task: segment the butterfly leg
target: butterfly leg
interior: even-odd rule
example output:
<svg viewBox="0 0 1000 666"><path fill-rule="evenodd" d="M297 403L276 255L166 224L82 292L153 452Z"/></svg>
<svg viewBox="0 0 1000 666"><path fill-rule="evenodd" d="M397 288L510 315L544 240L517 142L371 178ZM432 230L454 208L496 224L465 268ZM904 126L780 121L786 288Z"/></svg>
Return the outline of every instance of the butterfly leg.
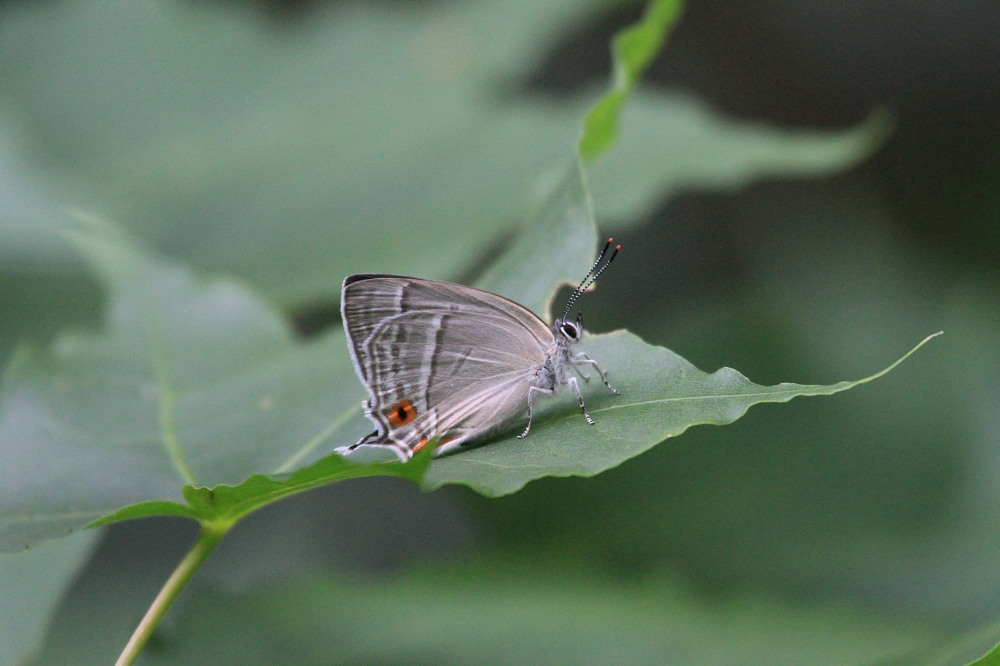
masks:
<svg viewBox="0 0 1000 666"><path fill-rule="evenodd" d="M581 410L589 425L594 425L595 423L586 408L584 401L577 379L571 376L566 381L574 390L577 396Z"/></svg>
<svg viewBox="0 0 1000 666"><path fill-rule="evenodd" d="M604 384L609 390L613 394L617 395L621 393L609 384L605 373L598 363L580 351L571 361L574 366L574 370L585 379L589 379L589 376L580 372L577 366L582 365L592 365L599 374Z"/></svg>
<svg viewBox="0 0 1000 666"><path fill-rule="evenodd" d="M535 391L546 395L550 395L554 393L554 389L548 389L531 385L528 390L527 406L528 408L528 421L525 430L516 438L522 439L527 436L531 426L532 418L532 404Z"/></svg>

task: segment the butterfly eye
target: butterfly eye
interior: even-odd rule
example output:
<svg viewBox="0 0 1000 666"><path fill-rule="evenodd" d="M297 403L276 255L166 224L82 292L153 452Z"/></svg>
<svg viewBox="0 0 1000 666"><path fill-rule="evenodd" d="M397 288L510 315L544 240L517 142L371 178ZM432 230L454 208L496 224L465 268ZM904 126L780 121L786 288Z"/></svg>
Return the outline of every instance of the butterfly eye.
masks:
<svg viewBox="0 0 1000 666"><path fill-rule="evenodd" d="M579 341L579 330L575 324L571 322L563 322L560 327L560 331L566 339L572 342L576 342Z"/></svg>
<svg viewBox="0 0 1000 666"><path fill-rule="evenodd" d="M389 425L394 428L407 424L415 418L417 414L416 409L410 400L401 400L389 408L386 414Z"/></svg>

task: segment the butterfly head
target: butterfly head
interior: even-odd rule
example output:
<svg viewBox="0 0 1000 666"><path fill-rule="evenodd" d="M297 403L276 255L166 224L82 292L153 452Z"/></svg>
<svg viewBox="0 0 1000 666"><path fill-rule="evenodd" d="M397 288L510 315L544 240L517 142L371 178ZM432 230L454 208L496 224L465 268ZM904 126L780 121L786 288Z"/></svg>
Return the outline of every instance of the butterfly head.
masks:
<svg viewBox="0 0 1000 666"><path fill-rule="evenodd" d="M562 319L558 322L556 327L557 331L565 341L566 344L573 344L581 340L583 332L583 313L579 312L575 322Z"/></svg>
<svg viewBox="0 0 1000 666"><path fill-rule="evenodd" d="M577 287L573 291L568 300L561 317L557 320L554 328L561 336L560 342L564 341L568 344L579 342L583 334L583 313L579 312L575 321L571 321L567 318L572 307L580 297L596 280L603 271L610 265L621 249L621 245L616 245L605 263L601 264L610 249L613 239L609 238L606 244L597 257L591 268Z"/></svg>

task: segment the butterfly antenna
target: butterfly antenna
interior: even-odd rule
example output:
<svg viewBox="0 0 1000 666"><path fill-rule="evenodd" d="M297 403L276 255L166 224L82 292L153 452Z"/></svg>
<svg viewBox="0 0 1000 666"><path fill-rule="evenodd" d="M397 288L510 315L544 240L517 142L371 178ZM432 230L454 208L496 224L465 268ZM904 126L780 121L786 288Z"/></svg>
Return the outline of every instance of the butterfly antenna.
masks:
<svg viewBox="0 0 1000 666"><path fill-rule="evenodd" d="M617 255L621 248L621 245L615 246L614 250L606 262L598 268L613 242L613 238L609 238L590 269L578 286L572 293L567 302L562 317L564 322L572 307L582 294L582 293L588 289L611 263Z"/></svg>

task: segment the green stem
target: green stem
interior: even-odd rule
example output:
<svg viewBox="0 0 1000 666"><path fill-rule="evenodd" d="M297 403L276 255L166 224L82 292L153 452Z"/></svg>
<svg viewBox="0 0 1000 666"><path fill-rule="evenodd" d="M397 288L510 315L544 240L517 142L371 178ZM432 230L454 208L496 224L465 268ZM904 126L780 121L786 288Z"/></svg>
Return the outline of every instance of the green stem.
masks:
<svg viewBox="0 0 1000 666"><path fill-rule="evenodd" d="M231 526L231 522L221 525L213 523L203 523L201 532L192 548L181 561L159 592L127 643L117 661L115 666L129 666L133 664L166 612L198 569L210 554Z"/></svg>

